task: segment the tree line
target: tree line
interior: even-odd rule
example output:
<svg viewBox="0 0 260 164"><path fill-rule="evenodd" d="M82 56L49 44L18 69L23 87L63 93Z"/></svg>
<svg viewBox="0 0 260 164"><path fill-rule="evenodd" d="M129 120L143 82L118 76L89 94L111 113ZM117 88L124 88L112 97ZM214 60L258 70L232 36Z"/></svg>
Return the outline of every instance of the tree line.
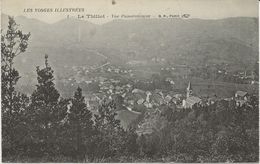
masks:
<svg viewBox="0 0 260 164"><path fill-rule="evenodd" d="M14 66L14 61L15 57L25 52L28 46L30 34L25 34L19 30L14 18L9 17L9 23L6 33L1 35L1 78L2 82L1 86L2 124L2 153L3 161L20 162L118 162L158 161L195 162L224 162L228 161L243 162L254 162L258 161L258 142L259 138L258 131L258 100L255 96L251 98L248 105L238 107L233 104L222 101L207 107L199 107L192 109L179 109L174 106L163 106L158 117L159 122L165 121L165 125L157 129L152 134L146 135L138 135L136 132L136 124L127 129L123 129L120 124L120 121L116 119L116 103L112 100L104 100L98 107L98 114L93 114L87 107L80 87L77 88L72 98L63 98L55 87L54 78L54 72L48 62L48 55L45 55L44 66L36 68L37 78L37 84L35 89L31 95L26 95L15 90L15 87L20 77L19 73Z"/></svg>

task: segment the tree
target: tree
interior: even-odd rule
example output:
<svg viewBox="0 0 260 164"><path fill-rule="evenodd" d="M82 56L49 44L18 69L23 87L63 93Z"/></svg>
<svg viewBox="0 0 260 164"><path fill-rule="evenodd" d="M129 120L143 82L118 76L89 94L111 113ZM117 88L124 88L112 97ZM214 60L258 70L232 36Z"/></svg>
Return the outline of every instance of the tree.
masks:
<svg viewBox="0 0 260 164"><path fill-rule="evenodd" d="M112 98L115 103L116 107L116 110L122 110L123 106L124 105L122 105L124 100L122 96L118 94L114 94L116 95L112 95Z"/></svg>
<svg viewBox="0 0 260 164"><path fill-rule="evenodd" d="M2 102L1 100L2 110L3 140L9 143L9 147L13 150L15 145L18 141L15 139L18 126L21 122L22 116L23 115L28 103L28 99L27 96L16 91L15 92L15 87L20 77L18 71L14 67L14 58L20 54L26 51L28 45L28 41L31 33L25 34L19 30L18 31L18 26L15 21L13 17L9 17L9 22L6 34L1 34L1 83L2 81L1 90L2 88L1 96Z"/></svg>
<svg viewBox="0 0 260 164"><path fill-rule="evenodd" d="M123 147L125 140L125 132L121 126L120 121L115 118L117 114L115 110L116 106L113 100L112 101L108 100L104 100L101 104L98 109L98 114L94 115L95 117L95 125L94 125L96 133L94 137L94 142L95 147L93 151L93 155L97 158L110 158L114 157L122 152L124 148Z"/></svg>
<svg viewBox="0 0 260 164"><path fill-rule="evenodd" d="M46 105L53 105L57 103L59 99L60 95L55 87L53 74L54 72L48 63L48 55L45 55L45 68L41 69L37 65L37 70L36 70L38 77L37 76L38 83L36 86L36 90L33 92L32 97L32 103L39 105L45 104Z"/></svg>
<svg viewBox="0 0 260 164"><path fill-rule="evenodd" d="M139 147L137 140L138 136L135 130L137 129L130 127L128 131L127 129L126 136L126 140L125 145L127 156L134 155L136 155L138 153Z"/></svg>
<svg viewBox="0 0 260 164"><path fill-rule="evenodd" d="M82 90L79 86L76 91L72 100L72 106L71 106L68 119L71 131L73 132L72 135L73 145L76 145L76 148L75 153L76 151L78 157L82 158L84 154L86 151L86 147L90 144L90 140L93 132L93 128L92 113L88 110L86 105L84 101L85 101L83 96L82 95Z"/></svg>
<svg viewBox="0 0 260 164"><path fill-rule="evenodd" d="M45 66L42 70L37 66L37 76L38 84L36 85L36 89L32 94L31 98L30 113L31 122L30 122L33 127L35 134L32 138L34 138L34 142L42 145L42 147L38 147L41 153L54 154L54 151L59 148L56 147L57 139L56 134L59 127L66 114L66 107L59 108L61 106L65 106L59 103L60 94L55 87L54 80L53 72L52 68L48 65L48 57L49 56L45 55Z"/></svg>

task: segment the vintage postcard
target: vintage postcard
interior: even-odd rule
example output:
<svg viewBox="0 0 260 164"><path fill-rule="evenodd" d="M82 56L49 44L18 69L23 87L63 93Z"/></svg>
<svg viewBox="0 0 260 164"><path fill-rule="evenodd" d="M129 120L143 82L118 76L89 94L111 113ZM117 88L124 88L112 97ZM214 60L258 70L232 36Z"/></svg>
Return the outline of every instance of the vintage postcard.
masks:
<svg viewBox="0 0 260 164"><path fill-rule="evenodd" d="M251 162L259 163L259 38L258 0L252 0L73 0L1 0L1 142L1 162L38 163L96 163L103 162L107 163L174 162L182 163Z"/></svg>

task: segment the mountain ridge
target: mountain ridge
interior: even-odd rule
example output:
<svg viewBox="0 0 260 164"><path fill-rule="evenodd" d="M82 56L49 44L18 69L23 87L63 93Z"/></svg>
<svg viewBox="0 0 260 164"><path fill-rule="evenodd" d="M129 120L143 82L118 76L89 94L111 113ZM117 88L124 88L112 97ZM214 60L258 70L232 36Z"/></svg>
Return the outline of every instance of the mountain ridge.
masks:
<svg viewBox="0 0 260 164"><path fill-rule="evenodd" d="M156 56L164 57L170 60L181 61L186 60L188 64L198 64L206 58L216 60L220 62L223 61L243 64L246 65L257 59L258 45L258 24L258 20L253 17L239 17L211 20L194 18L190 19L146 19L124 20L114 20L101 25L94 24L88 21L66 18L52 24L45 23L36 19L24 17L15 17L15 19L20 26L20 29L25 32L31 32L31 36L28 49L17 61L17 66L23 71L32 69L30 68L41 64L39 57L46 53L50 55L50 59L53 60L55 66L59 67L65 65L88 65L102 61L90 49L101 53L110 58L111 61L126 62L130 60L146 60ZM2 20L1 25L7 27L7 15L1 15ZM32 63L32 66L28 66L27 62ZM70 63L66 61L73 59ZM78 58L76 61L75 54Z"/></svg>

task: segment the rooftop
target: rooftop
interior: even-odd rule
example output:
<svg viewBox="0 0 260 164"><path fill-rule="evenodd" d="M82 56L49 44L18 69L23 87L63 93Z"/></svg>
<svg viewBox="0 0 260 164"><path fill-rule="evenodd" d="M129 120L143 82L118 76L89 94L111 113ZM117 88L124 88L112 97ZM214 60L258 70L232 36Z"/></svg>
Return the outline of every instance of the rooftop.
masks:
<svg viewBox="0 0 260 164"><path fill-rule="evenodd" d="M200 102L202 100L198 97L192 96L190 98L189 96L186 100L187 103L191 104L195 104Z"/></svg>
<svg viewBox="0 0 260 164"><path fill-rule="evenodd" d="M236 95L243 97L247 95L249 93L242 91L238 91L237 90Z"/></svg>

